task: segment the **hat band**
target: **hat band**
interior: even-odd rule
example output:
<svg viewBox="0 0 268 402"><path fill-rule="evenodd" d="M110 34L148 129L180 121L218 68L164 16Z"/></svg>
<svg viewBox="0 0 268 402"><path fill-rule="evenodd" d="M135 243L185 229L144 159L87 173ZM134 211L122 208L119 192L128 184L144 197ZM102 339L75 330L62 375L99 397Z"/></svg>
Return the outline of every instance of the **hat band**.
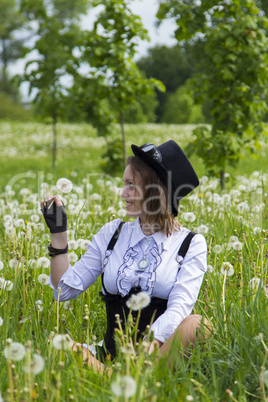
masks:
<svg viewBox="0 0 268 402"><path fill-rule="evenodd" d="M160 163L162 162L162 155L160 151L155 145L150 143L146 143L139 148L148 155L157 162Z"/></svg>

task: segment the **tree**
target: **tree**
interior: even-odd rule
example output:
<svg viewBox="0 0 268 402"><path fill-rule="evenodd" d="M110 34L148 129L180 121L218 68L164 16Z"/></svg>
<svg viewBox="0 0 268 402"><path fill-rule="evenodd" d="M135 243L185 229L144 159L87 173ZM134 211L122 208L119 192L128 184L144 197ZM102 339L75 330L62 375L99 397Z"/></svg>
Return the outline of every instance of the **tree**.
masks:
<svg viewBox="0 0 268 402"><path fill-rule="evenodd" d="M79 41L80 29L78 25L80 14L85 11L86 0L41 0L37 2L30 0L22 0L22 11L32 20L34 20L38 27L36 33L37 39L32 50L39 55L27 63L24 74L21 78L21 80L30 82L30 87L29 92L35 91L34 101L38 108L40 115L51 118L53 125L53 136L52 155L53 167L55 167L56 160L57 138L57 123L59 118L65 116L65 107L68 102L68 92L66 82L71 86L74 77L79 66L79 61L74 55L74 50Z"/></svg>
<svg viewBox="0 0 268 402"><path fill-rule="evenodd" d="M24 43L26 39L22 34L24 29L27 27L27 23L21 14L16 0L1 0L0 5L0 59L1 63L0 82L0 91L7 93L13 99L17 100L19 96L19 92L12 84L8 72L8 67L10 63L24 56Z"/></svg>
<svg viewBox="0 0 268 402"><path fill-rule="evenodd" d="M268 27L268 20L260 11L253 0L235 0L231 2L218 2L208 0L197 3L184 0L176 1L170 0L161 3L158 13L160 19L171 17L175 18L178 26L176 37L178 41L195 41L202 44L204 51L204 56L201 61L201 68L193 80L197 93L197 97L201 100L206 96L212 103L211 113L212 121L211 130L207 126L199 127L194 131L196 139L189 145L188 152L195 152L202 157L209 172L215 174L220 173L222 188L224 184L224 175L227 163L236 165L241 156L242 149L247 145L253 152L262 131L261 118L267 109L268 71L267 57L268 41L266 34Z"/></svg>
<svg viewBox="0 0 268 402"><path fill-rule="evenodd" d="M160 121L162 117L165 103L170 94L174 93L178 87L184 84L188 78L192 76L194 69L194 65L189 60L186 52L182 45L180 44L170 47L163 45L157 45L149 49L147 55L138 60L137 65L140 70L144 71L148 78L154 78L160 80L165 85L166 91L157 91L157 94L159 105L156 111L157 115L157 121Z"/></svg>
<svg viewBox="0 0 268 402"><path fill-rule="evenodd" d="M78 84L83 88L82 96L84 105L90 105L90 110L94 116L104 111L103 107L108 104L104 101L109 101L109 116L105 115L105 122L110 123L118 121L121 128L121 135L123 147L123 152L124 166L126 163L126 151L124 127L124 116L130 104L134 104L147 95L153 94L155 86L160 90L164 90L163 85L157 80L144 78L142 74L134 63L133 58L136 52L136 38L147 39L147 34L141 23L140 17L133 15L128 6L129 0L97 0L93 2L94 6L102 5L103 9L99 14L94 24L93 30L89 32L85 31L80 48L82 62L87 63L89 69L88 74L78 78L78 82L73 83L77 88ZM98 102L102 101L102 108L97 110L93 106L96 101ZM102 124L101 128L103 133L103 122L99 122L99 118L95 120L97 125ZM91 84L96 79L96 86ZM109 125L107 124L106 129L110 130ZM84 91L87 86L88 91Z"/></svg>

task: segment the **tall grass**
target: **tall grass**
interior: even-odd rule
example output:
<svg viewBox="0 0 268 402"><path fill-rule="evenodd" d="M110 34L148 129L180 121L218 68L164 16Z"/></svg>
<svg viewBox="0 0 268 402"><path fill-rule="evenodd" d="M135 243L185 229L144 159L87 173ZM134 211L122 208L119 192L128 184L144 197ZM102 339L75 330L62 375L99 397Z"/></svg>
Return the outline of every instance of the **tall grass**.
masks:
<svg viewBox="0 0 268 402"><path fill-rule="evenodd" d="M183 360L179 359L179 345L174 345L172 352L176 363L171 370L164 359L158 363L156 355L148 356L142 344L134 356L121 352L116 363L107 362L113 369L113 376L97 374L82 361L81 354L55 348L53 341L56 334L69 334L74 341L93 343L102 339L105 332L106 318L104 306L99 296L101 285L99 280L75 300L65 303L55 301L50 287L41 281L40 274L49 275L49 268L39 266L40 258L48 256L49 231L44 225L39 209L39 201L54 191L57 178L69 177L75 185L73 191L65 197L69 222L69 237L79 242L78 248L69 251L80 257L85 251L86 242L105 223L117 217L124 219L124 210L118 195L122 179L103 176L97 165L104 146L103 140L96 137L94 130L86 125L60 125L58 163L55 173L51 170L50 151L51 132L49 127L34 123L23 125L6 123L1 126L0 241L0 261L4 264L0 274L0 316L3 320L0 330L1 347L0 362L0 393L6 401L64 401L68 400L83 401L123 400L144 401L226 401L267 401L268 343L267 299L268 295L267 270L267 188L268 184L266 148L264 146L258 167L247 157L235 172L230 170L226 190L221 193L217 179L203 177L199 189L181 203L179 219L184 226L204 234L208 245L208 269L194 312L208 318L214 327L214 334L207 342L198 344L190 358ZM172 137L184 147L191 137L191 126L127 126L127 144L150 142L160 143ZM11 340L26 346L26 353L22 360L17 361L6 358L3 352ZM115 396L125 375L135 380L136 390L131 397ZM44 368L37 374L25 372L34 353L44 358ZM205 171L201 162L193 159L199 175L203 176ZM127 341L122 336L118 343Z"/></svg>

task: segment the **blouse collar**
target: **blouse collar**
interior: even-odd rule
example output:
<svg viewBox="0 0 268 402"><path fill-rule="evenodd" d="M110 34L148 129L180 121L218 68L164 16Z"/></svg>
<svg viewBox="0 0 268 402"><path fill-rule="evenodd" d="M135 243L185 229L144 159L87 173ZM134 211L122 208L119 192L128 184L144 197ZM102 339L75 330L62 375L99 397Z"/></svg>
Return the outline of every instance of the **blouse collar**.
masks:
<svg viewBox="0 0 268 402"><path fill-rule="evenodd" d="M143 232L141 228L140 221L138 217L134 224L132 231L129 246L133 247L143 239L146 238L153 238L157 245L160 246L162 242L164 245L168 238L167 237L163 232L157 232L153 234L150 236L146 236Z"/></svg>

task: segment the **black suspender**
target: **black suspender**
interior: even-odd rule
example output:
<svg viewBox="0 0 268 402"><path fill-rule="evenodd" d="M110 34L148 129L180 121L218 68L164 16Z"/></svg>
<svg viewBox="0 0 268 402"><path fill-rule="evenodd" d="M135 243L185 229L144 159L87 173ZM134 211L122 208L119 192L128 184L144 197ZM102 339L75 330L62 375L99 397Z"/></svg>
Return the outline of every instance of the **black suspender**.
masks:
<svg viewBox="0 0 268 402"><path fill-rule="evenodd" d="M181 263L185 256L188 250L192 239L196 234L197 233L190 231L183 241L178 251L176 259L181 265ZM107 247L107 250L113 250L114 247L119 237L122 227L125 222L121 221L118 227L112 237Z"/></svg>
<svg viewBox="0 0 268 402"><path fill-rule="evenodd" d="M179 250L176 258L178 263L181 264L187 252L190 245L192 239L196 234L197 233L190 231L183 241Z"/></svg>

